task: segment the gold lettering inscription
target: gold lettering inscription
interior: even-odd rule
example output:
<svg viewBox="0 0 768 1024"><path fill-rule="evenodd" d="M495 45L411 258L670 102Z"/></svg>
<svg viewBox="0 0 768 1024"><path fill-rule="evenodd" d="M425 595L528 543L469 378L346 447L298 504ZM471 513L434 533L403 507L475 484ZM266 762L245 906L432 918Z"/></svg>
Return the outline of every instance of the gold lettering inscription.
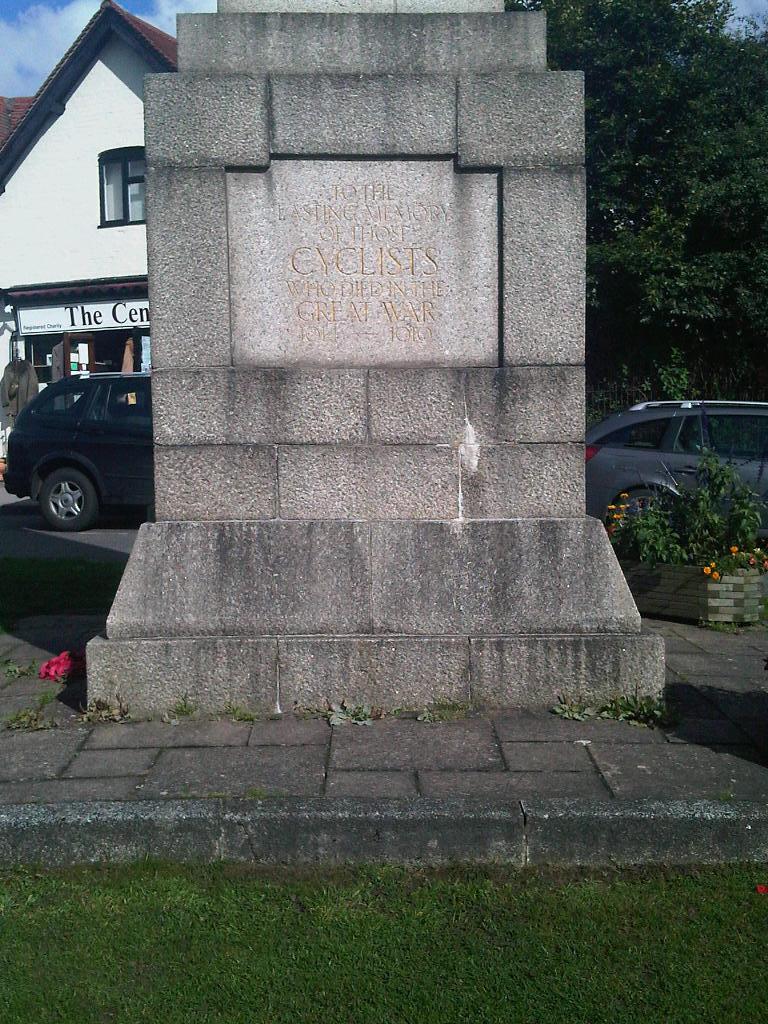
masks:
<svg viewBox="0 0 768 1024"><path fill-rule="evenodd" d="M276 208L277 220L293 238L302 241L287 252L284 283L301 341L331 345L352 338L408 345L432 343L440 323L442 304L449 288L442 275L441 240L452 219L449 206L399 194L399 188L386 181L331 182L318 196L284 196Z"/></svg>

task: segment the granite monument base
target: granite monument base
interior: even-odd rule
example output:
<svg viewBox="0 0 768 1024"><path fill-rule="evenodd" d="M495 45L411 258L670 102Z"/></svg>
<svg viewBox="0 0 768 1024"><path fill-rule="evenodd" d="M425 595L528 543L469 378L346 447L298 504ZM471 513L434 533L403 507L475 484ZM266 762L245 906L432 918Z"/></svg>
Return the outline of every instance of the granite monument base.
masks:
<svg viewBox="0 0 768 1024"><path fill-rule="evenodd" d="M143 526L107 623L107 639L97 638L88 647L88 701L120 702L137 714L162 714L184 698L204 712L219 713L233 706L263 713L324 708L343 699L392 711L440 703L466 703L486 708L551 703L561 694L593 700L620 694L660 694L664 683L663 641L640 633L640 618L601 524L589 518L454 522L244 521L216 522L167 522Z"/></svg>

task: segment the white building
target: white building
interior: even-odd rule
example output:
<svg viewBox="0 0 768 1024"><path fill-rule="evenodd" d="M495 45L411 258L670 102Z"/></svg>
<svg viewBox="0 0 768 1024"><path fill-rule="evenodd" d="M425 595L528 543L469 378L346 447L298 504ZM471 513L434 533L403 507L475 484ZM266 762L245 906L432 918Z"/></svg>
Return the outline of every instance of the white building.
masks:
<svg viewBox="0 0 768 1024"><path fill-rule="evenodd" d="M33 98L0 98L0 305L0 372L11 356L11 332L18 329L19 355L32 360L42 384L52 379L53 348L61 341L65 370L121 370L129 336L134 340L134 369L149 364L149 324L144 189L143 80L145 73L176 70L176 40L106 0Z"/></svg>

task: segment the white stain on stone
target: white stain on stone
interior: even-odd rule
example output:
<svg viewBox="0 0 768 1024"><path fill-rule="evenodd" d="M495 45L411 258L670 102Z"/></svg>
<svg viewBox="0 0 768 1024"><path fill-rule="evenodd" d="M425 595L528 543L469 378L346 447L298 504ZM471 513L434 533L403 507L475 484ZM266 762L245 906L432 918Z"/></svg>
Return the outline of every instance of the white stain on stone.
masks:
<svg viewBox="0 0 768 1024"><path fill-rule="evenodd" d="M477 472L480 458L480 446L477 441L475 430L469 420L465 410L465 426L463 438L458 450L458 516L452 527L452 531L455 535L461 532L464 516L463 478L464 474L473 475Z"/></svg>

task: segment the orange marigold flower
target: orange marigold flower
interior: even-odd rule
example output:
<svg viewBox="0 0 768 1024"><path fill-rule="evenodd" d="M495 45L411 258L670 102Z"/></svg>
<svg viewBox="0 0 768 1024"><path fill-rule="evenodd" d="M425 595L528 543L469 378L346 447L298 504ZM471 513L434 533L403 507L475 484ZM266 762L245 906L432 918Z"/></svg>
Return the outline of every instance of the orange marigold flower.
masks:
<svg viewBox="0 0 768 1024"><path fill-rule="evenodd" d="M712 573L712 578L715 582L716 581L720 579L720 574L716 571Z"/></svg>
<svg viewBox="0 0 768 1024"><path fill-rule="evenodd" d="M630 495L626 492L623 492L618 496L622 499L627 499L629 496Z"/></svg>
<svg viewBox="0 0 768 1024"><path fill-rule="evenodd" d="M729 550L732 555L733 555L737 554L739 550L738 546L731 546Z"/></svg>
<svg viewBox="0 0 768 1024"><path fill-rule="evenodd" d="M710 563L710 567L712 568L715 568L716 566L716 561L715 563L714 561Z"/></svg>
<svg viewBox="0 0 768 1024"><path fill-rule="evenodd" d="M607 507L609 511L611 511L615 510L617 506L614 504L609 504Z"/></svg>
<svg viewBox="0 0 768 1024"><path fill-rule="evenodd" d="M702 569L705 575L709 575L713 572L710 566L706 566Z"/></svg>
<svg viewBox="0 0 768 1024"><path fill-rule="evenodd" d="M612 517L613 520L617 521L622 519L623 517L621 513L615 513Z"/></svg>

